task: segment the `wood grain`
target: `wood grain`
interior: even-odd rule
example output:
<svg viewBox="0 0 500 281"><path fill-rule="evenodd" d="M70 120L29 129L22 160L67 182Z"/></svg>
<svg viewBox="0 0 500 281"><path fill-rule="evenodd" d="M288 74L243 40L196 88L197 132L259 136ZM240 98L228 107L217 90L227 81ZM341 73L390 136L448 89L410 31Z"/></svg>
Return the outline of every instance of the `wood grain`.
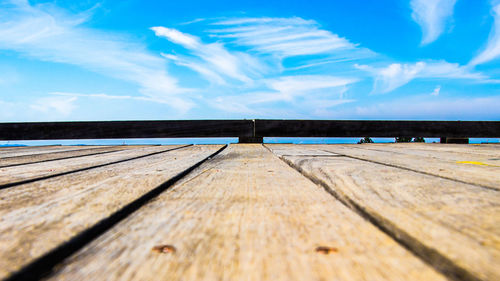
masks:
<svg viewBox="0 0 500 281"><path fill-rule="evenodd" d="M424 160L430 158L438 160L443 160L447 162L461 164L468 162L476 162L478 165L483 166L500 167L500 149L489 149L489 153L476 153L464 148L463 152L453 151L431 150L424 147L418 148L403 148L388 146L386 147L382 146L364 145L362 146L355 146L356 148L374 151L388 152L402 155L409 155L419 157Z"/></svg>
<svg viewBox="0 0 500 281"><path fill-rule="evenodd" d="M500 280L500 269L497 265L500 261L500 192L414 172L344 157L322 157L284 156L283 159L312 179L330 190L345 202L366 215L424 258L438 268L455 276L460 280ZM268 145L272 150L284 152L286 148L281 145ZM291 150L300 150L300 146L287 146ZM340 151L337 149L325 148L325 150Z"/></svg>
<svg viewBox="0 0 500 281"><path fill-rule="evenodd" d="M59 147L62 145L49 145L31 146L22 145L20 146L0 146L0 155L5 152L7 152L15 150L19 151L20 150L28 150L38 148L50 148Z"/></svg>
<svg viewBox="0 0 500 281"><path fill-rule="evenodd" d="M194 146L142 158L73 174L31 183L8 189L0 190L0 278L4 278L39 257L115 212L127 204L213 153L222 146L216 145Z"/></svg>
<svg viewBox="0 0 500 281"><path fill-rule="evenodd" d="M316 146L316 148L331 152L337 154L344 155L361 159L400 167L459 181L466 183L478 185L489 188L500 190L500 166L497 160L489 160L483 156L462 154L448 154L448 157L439 156L435 157L429 157L422 154L416 155L405 152L405 149L395 150L383 150L368 149L372 146L363 144L364 145L332 145ZM484 162L490 163L490 165L480 165ZM496 153L497 149L492 149L492 154ZM495 159L493 155L490 159ZM467 163L469 162L479 162L477 163Z"/></svg>
<svg viewBox="0 0 500 281"><path fill-rule="evenodd" d="M3 158L23 156L42 154L59 152L66 151L73 151L82 149L95 148L101 148L106 146L30 146L28 147L19 147L3 151L4 150L0 151L0 159Z"/></svg>
<svg viewBox="0 0 500 281"><path fill-rule="evenodd" d="M489 137L495 138L500 136L500 121L408 121L356 120L263 120L257 119L255 122L255 136L264 137L365 137L367 136L374 137L452 137L458 138L477 137L476 138Z"/></svg>
<svg viewBox="0 0 500 281"><path fill-rule="evenodd" d="M119 280L444 280L444 278L371 224L353 212L316 185L288 166L260 145L233 145L194 171L183 180L87 246L60 266L50 279L57 280L91 280L96 279Z"/></svg>
<svg viewBox="0 0 500 281"><path fill-rule="evenodd" d="M82 169L90 168L96 166L137 157L148 154L164 151L181 147L182 146L170 145L168 146L162 146L144 147L114 152L105 154L80 157L76 159L67 159L41 163L28 164L20 166L0 168L0 187L15 183L64 173Z"/></svg>
<svg viewBox="0 0 500 281"><path fill-rule="evenodd" d="M252 120L148 120L146 121L113 121L47 122L7 123L0 123L0 140L42 140L65 139L102 139L145 138L168 138L191 137L251 137L254 133Z"/></svg>
<svg viewBox="0 0 500 281"><path fill-rule="evenodd" d="M371 147L384 148L398 148L404 152L404 150L416 150L432 152L448 152L453 153L478 155L494 157L495 158L500 157L500 149L493 144L451 144L429 143L374 143L367 145Z"/></svg>
<svg viewBox="0 0 500 281"><path fill-rule="evenodd" d="M65 159L99 154L128 149L131 147L125 146L117 146L115 147L84 148L76 150L62 151L54 152L50 153L32 154L20 156L12 157L4 157L0 158L0 168L4 168L10 166L16 166L26 164L59 160Z"/></svg>

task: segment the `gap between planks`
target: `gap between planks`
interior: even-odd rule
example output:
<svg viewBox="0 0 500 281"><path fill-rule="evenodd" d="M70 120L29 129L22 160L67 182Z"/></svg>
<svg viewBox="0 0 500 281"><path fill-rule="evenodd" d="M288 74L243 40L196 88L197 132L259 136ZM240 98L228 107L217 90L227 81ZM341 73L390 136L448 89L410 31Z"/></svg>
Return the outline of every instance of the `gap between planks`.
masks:
<svg viewBox="0 0 500 281"><path fill-rule="evenodd" d="M152 152L144 154L140 151L128 150L132 153L136 152L140 155L132 157L118 158L119 160L112 161L107 163L105 157L104 162L97 165L93 163L87 165L82 168L74 167L69 167L65 166L66 171L58 173L53 173L52 169L45 171L45 175L38 173L41 171L37 171L37 174L28 179L13 181L9 180L9 182L0 185L0 190L3 189L12 187L33 182L47 179L66 175L102 167L124 162L142 158L154 155L163 153L174 150L185 148L192 145L186 145ZM29 170L31 164L26 164L28 165L22 166ZM45 170L46 170L46 166L39 166ZM65 160L58 160L61 161L66 161L72 159L67 159ZM1 172L5 172L5 168L1 170ZM79 159L85 158L87 156L84 156ZM129 152L127 151L118 151L121 152ZM156 146L154 150L158 150ZM115 154L112 156L120 156ZM89 159L93 161L93 158L89 158ZM23 173L22 176L26 176ZM37 165L36 163L33 165Z"/></svg>
<svg viewBox="0 0 500 281"><path fill-rule="evenodd" d="M348 280L444 280L443 276L417 258L385 234L277 158L261 145L239 145L230 145L227 150L205 163L164 193L99 237L59 265L49 279L53 280L100 279L145 280L159 279L178 280L323 280L327 279ZM332 254L324 250L321 246L333 246ZM172 246L154 247L166 243Z"/></svg>
<svg viewBox="0 0 500 281"><path fill-rule="evenodd" d="M322 160L311 160L301 155L284 156L277 154L283 161L323 188L346 205L357 212L427 262L449 276L459 280L495 280L500 274L497 270L491 267L489 260L498 260L499 254L495 246L498 240L498 229L492 233L498 219L499 205L494 203L498 195L496 190L483 190L470 185L455 188L454 184L441 183L444 187L448 186L451 192L456 192L463 187L463 192L457 198L462 202L458 208L464 208L462 218L464 226L459 223L456 229L453 228L453 212L445 208L435 214L441 214L443 227L438 223L430 224L421 220L422 231L443 232L450 231L455 234L444 240L431 243L421 236L414 237L415 231L407 232L404 228L404 223L392 221L398 216L391 218L391 213L398 213L396 207L392 210L382 205L377 207L377 198L363 199L364 194L369 194L371 189L376 188L373 192L378 196L391 191L386 191L374 186L362 186L356 194L357 189L335 174L343 175L344 166L349 166L349 160L344 164L342 158L333 158ZM494 216L487 220L480 218L473 224L477 229L469 230L462 228L475 217L466 215L467 210L475 206L469 204L476 204L475 209L480 212L487 212L483 217L487 218L490 213ZM394 190L395 194L391 202L398 202L405 196L405 189L400 191ZM441 187L436 179L434 184L428 181L437 177L433 175L426 175L427 179L421 183L433 185L437 188ZM276 150L282 153L286 152L285 146L273 145L266 147L271 151ZM381 177L384 169L373 169L378 171L374 177L385 182L389 179ZM410 216L404 217L404 213L400 213L401 220L410 221L409 224L415 224L415 218ZM432 209L414 210L416 217L421 216ZM369 165L358 165L356 169L364 171L370 169ZM488 206L488 202L481 202L493 196L492 205ZM363 178L363 176L356 174L349 174L350 178ZM474 195L467 201L459 198L468 196L467 194ZM338 162L337 166L330 166L326 161ZM430 189L428 197L432 198L433 191ZM354 158L352 161L369 161ZM447 227L446 218L452 224ZM457 242L455 247L449 240ZM442 195L436 194L436 201ZM450 196L455 197L451 195L443 195L443 199ZM411 211L411 204L405 207ZM380 213L384 208L390 211ZM315 167L308 163L318 163ZM401 172L402 177L409 172ZM426 204L420 208L430 208ZM401 167L390 167L398 170ZM389 201L384 205L392 205ZM478 247L474 241L482 245ZM417 183L419 177L414 177ZM482 203L486 209L481 209ZM353 158L346 155L346 159ZM324 161L320 166L319 161ZM326 150L320 150L321 154ZM391 185L390 180L386 184ZM325 178L330 180L326 183ZM470 188L472 193L468 193ZM494 227L490 231L489 227ZM476 191L472 191L475 187ZM473 236L469 239L469 235Z"/></svg>
<svg viewBox="0 0 500 281"><path fill-rule="evenodd" d="M26 146L24 147L10 147L13 149L5 150L0 150L0 159L12 157L26 156L43 154L52 153L65 152L81 150L81 146ZM84 145L85 149L94 148L99 148L112 147L110 146L85 146Z"/></svg>
<svg viewBox="0 0 500 281"><path fill-rule="evenodd" d="M32 155L18 156L2 158L0 160L0 169L3 168L18 166L30 164L43 163L47 162L60 160L71 159L86 156L91 156L110 153L127 149L125 148L117 148L112 147L108 148L96 148L76 150L40 154Z"/></svg>
<svg viewBox="0 0 500 281"><path fill-rule="evenodd" d="M458 183L469 184L488 189L500 190L499 183L500 179L498 167L481 167L474 165L469 165L459 164L460 160L483 159L487 156L470 156L466 157L457 155L457 151L450 152L449 155L454 155L455 160L436 158L434 160L428 156L413 155L405 151L401 147L402 152L389 150L372 150L367 148L372 147L376 147L377 145L364 144L362 145L338 145L322 146L328 148L321 150L355 159L407 170L458 182ZM315 144L315 147L322 147ZM404 159L400 158L404 155ZM383 146L378 145L379 148Z"/></svg>
<svg viewBox="0 0 500 281"><path fill-rule="evenodd" d="M159 195L193 170L225 149L228 145L224 145L207 152L212 152L200 160L191 164L187 159L180 159L177 161L182 161L184 165L189 165L187 168L170 177L164 182L150 190L140 196L94 224L85 229L80 231L72 237L68 237L60 240L60 244L33 260L16 271L10 273L5 280L38 280L51 271L56 265L81 248L104 233L125 218L139 209L151 200ZM41 235L34 235L34 239L39 240ZM4 277L6 273L4 268L0 274ZM114 208L113 205L105 208L107 210ZM36 241L31 241L30 244L34 243ZM145 185L146 181L141 184ZM80 184L86 183L82 181ZM214 152L210 151L217 150Z"/></svg>
<svg viewBox="0 0 500 281"><path fill-rule="evenodd" d="M346 154L344 154L336 152L340 156L353 159L372 163L400 169L405 170L412 172L419 173L424 175L433 176L435 177L453 181L459 183L472 185L491 190L498 191L499 191L500 187L493 187L480 184L472 182L465 181L458 179L446 176L414 169L394 164L363 158Z"/></svg>

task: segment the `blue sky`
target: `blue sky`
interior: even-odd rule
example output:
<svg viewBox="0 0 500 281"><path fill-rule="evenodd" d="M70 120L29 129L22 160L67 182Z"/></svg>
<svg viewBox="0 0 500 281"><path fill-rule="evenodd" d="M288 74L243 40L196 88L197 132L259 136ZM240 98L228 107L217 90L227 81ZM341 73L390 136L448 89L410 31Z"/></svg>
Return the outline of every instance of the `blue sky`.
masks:
<svg viewBox="0 0 500 281"><path fill-rule="evenodd" d="M180 119L272 118L331 119L479 120L500 120L500 1L443 0L267 1L47 1L0 0L0 122L22 121Z"/></svg>

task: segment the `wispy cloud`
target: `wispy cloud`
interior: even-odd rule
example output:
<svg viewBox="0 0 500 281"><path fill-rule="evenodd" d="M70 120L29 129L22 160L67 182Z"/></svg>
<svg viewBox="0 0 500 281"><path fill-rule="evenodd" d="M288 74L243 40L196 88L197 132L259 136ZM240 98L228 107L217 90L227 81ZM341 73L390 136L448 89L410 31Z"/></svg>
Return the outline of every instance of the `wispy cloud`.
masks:
<svg viewBox="0 0 500 281"><path fill-rule="evenodd" d="M131 82L139 86L142 94L151 97L168 100L172 106L185 110L191 106L190 102L176 95L186 92L186 90L179 86L176 79L167 74L165 62L160 56L155 56L146 51L144 46L127 37L83 27L82 24L89 20L89 13L71 14L51 4L43 4L31 5L27 0L16 0L3 3L0 10L0 49L16 51L24 55L46 61L71 64L112 77Z"/></svg>
<svg viewBox="0 0 500 281"><path fill-rule="evenodd" d="M439 96L441 90L441 86L440 85L436 87L430 95L435 96Z"/></svg>
<svg viewBox="0 0 500 281"><path fill-rule="evenodd" d="M349 118L362 118L394 120L395 119L422 120L429 120L430 117L436 120L498 120L498 104L500 104L500 96L492 96L469 98L449 98L433 97L431 98L427 95L409 98L404 98L363 106L357 106L355 109L348 112L339 112L339 114Z"/></svg>
<svg viewBox="0 0 500 281"><path fill-rule="evenodd" d="M71 117L78 107L77 103L78 99L77 97L69 96L56 96L50 95L36 98L27 98L20 101L10 101L0 100L0 120L5 121L12 121L21 122L25 121L29 122L36 121L46 121L67 120Z"/></svg>
<svg viewBox="0 0 500 281"><path fill-rule="evenodd" d="M476 65L485 63L495 59L500 56L500 3L498 0L496 5L492 9L494 20L494 24L491 31L488 42L486 47L481 53L471 60L470 65Z"/></svg>
<svg viewBox="0 0 500 281"><path fill-rule="evenodd" d="M309 95L312 97L316 94L318 90L324 91L332 88L343 87L357 82L357 79L336 77L332 76L316 75L303 75L299 76L287 76L269 80L266 83L270 89L274 90L276 94L270 94L259 102L265 101L286 100L290 101L299 96Z"/></svg>
<svg viewBox="0 0 500 281"><path fill-rule="evenodd" d="M200 58L206 66L201 65L201 62L196 63L192 62L188 63L184 62L185 65L200 73L205 77L209 76L214 77L213 72L206 71L211 68L220 74L233 79L246 83L253 82L249 75L258 73L263 68L258 60L245 53L235 51L231 52L226 49L223 44L218 42L210 43L204 43L197 37L189 34L183 33L175 29L158 26L151 28L157 36L163 37L174 43L182 46L192 52L192 54ZM180 60L173 59L178 62Z"/></svg>
<svg viewBox="0 0 500 281"><path fill-rule="evenodd" d="M254 91L235 96L220 96L209 102L210 105L225 111L229 111L235 113L244 113L267 117L272 116L276 113L276 104L285 102L288 106L287 112L282 112L288 116L300 117L300 112L308 112L302 116L309 114L315 116L323 116L330 108L347 103L354 102L354 99L344 99L343 95L349 85L356 83L358 79L331 76L325 75L297 75L295 76L287 76L271 79L265 79L264 84L267 89L263 91Z"/></svg>
<svg viewBox="0 0 500 281"><path fill-rule="evenodd" d="M413 11L412 17L421 27L423 33L423 37L421 42L423 45L428 44L436 40L443 32L447 23L453 15L453 11L456 0L411 0L410 5Z"/></svg>
<svg viewBox="0 0 500 281"><path fill-rule="evenodd" d="M76 97L61 97L53 96L51 97L45 97L37 99L34 103L30 105L30 108L50 116L56 114L66 116L70 115L76 107L74 103L77 99Z"/></svg>
<svg viewBox="0 0 500 281"><path fill-rule="evenodd" d="M333 51L354 49L356 45L341 37L326 30L320 29L318 24L314 21L296 17L294 18L251 18L220 20L212 24L221 28L210 30L216 38L222 38L231 40L238 45L249 46L262 53L273 54L282 57L328 53Z"/></svg>
<svg viewBox="0 0 500 281"><path fill-rule="evenodd" d="M443 61L432 61L426 62L422 61L414 64L406 64L394 63L382 68L376 68L366 65L355 65L358 69L366 71L373 75L375 80L373 90L374 93L388 93L406 84L415 79L466 79L477 80L485 82L488 78L488 77L480 73L474 72L467 67L454 63L450 63Z"/></svg>
<svg viewBox="0 0 500 281"><path fill-rule="evenodd" d="M157 103L166 104L170 104L170 102L165 98L160 98L141 96L120 95L98 94L87 94L77 93L57 92L51 92L53 93L49 93L49 95L56 96L62 96L75 98L79 97L92 98L96 98L112 100L128 100L147 101Z"/></svg>
<svg viewBox="0 0 500 281"><path fill-rule="evenodd" d="M162 53L162 56L180 66L183 66L189 68L198 73L208 81L211 83L222 85L226 85L227 83L225 79L215 71L214 71L207 65L203 63L192 61L192 59L175 55Z"/></svg>

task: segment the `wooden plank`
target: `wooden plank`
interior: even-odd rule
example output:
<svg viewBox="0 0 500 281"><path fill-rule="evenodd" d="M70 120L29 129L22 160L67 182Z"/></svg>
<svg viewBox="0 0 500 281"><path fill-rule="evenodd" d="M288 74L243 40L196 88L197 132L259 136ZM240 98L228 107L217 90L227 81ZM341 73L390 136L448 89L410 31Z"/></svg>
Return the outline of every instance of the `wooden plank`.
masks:
<svg viewBox="0 0 500 281"><path fill-rule="evenodd" d="M123 150L130 148L126 146L117 146L113 147L86 148L81 149L67 151L62 151L50 153L45 153L12 157L8 157L0 158L0 168L3 168L11 166L17 166L25 164L44 162L51 161L60 160L78 157L94 155L106 153Z"/></svg>
<svg viewBox="0 0 500 281"><path fill-rule="evenodd" d="M0 154L4 152L15 150L25 150L39 148L49 148L58 147L62 145L49 145L31 146L22 145L20 146L0 146Z"/></svg>
<svg viewBox="0 0 500 281"><path fill-rule="evenodd" d="M485 166L500 167L500 148L489 148L484 154L482 150L478 152L472 151L466 146L461 150L451 151L431 149L426 149L431 145L414 147L410 145L403 147L398 147L387 145L388 146L380 145L367 144L362 146L355 146L356 148L375 151L388 152L402 155L408 155L420 157L423 159L431 158L459 164L475 163L476 165Z"/></svg>
<svg viewBox="0 0 500 281"><path fill-rule="evenodd" d="M0 189L23 183L56 175L63 175L67 173L84 169L88 169L93 167L125 160L153 153L158 153L164 151L181 147L183 147L179 145L160 146L146 147L115 152L106 154L79 157L78 159L72 159L58 160L45 163L37 163L20 166L0 168Z"/></svg>
<svg viewBox="0 0 500 281"><path fill-rule="evenodd" d="M476 154L495 157L500 157L500 151L499 147L493 144L451 144L429 143L374 143L368 145L372 146L379 147L401 148L406 149L445 152L453 152L463 154Z"/></svg>
<svg viewBox="0 0 500 281"><path fill-rule="evenodd" d="M68 241L80 233L116 212L139 197L155 188L213 153L223 146L218 145L194 146L121 163L64 176L31 183L0 191L0 280L28 264L35 259L46 254L62 243Z"/></svg>
<svg viewBox="0 0 500 281"><path fill-rule="evenodd" d="M456 138L467 137L500 137L500 121L370 121L348 120L171 120L169 121L105 121L83 122L49 122L27 123L0 123L0 140L71 139L129 138L158 138L181 137L241 137L245 139L252 137L256 140L262 137L362 137L366 136L377 137L452 137Z"/></svg>
<svg viewBox="0 0 500 281"><path fill-rule="evenodd" d="M463 156L459 161L434 158L387 151L381 151L362 149L370 146L364 145L327 145L321 146L325 151L356 158L388 165L396 166L416 171L427 174L433 175L466 183L473 184L489 188L500 190L500 167L495 166L479 165L476 163L468 163L468 159L475 159ZM319 145L317 149L321 149Z"/></svg>
<svg viewBox="0 0 500 281"><path fill-rule="evenodd" d="M105 139L128 138L167 138L190 137L251 137L253 134L253 120L171 120L169 121L105 121L83 122L43 122L21 123L0 123L0 140L35 140L58 139Z"/></svg>
<svg viewBox="0 0 500 281"><path fill-rule="evenodd" d="M500 280L500 269L497 264L500 260L500 192L475 186L460 183L414 172L344 157L322 157L284 156L283 159L310 178L324 186L347 204L351 205L384 229L436 267L455 276L460 280ZM279 148L282 152L285 148L280 145L268 145L272 149ZM288 147L290 149L300 150L300 146Z"/></svg>
<svg viewBox="0 0 500 281"><path fill-rule="evenodd" d="M87 246L56 269L56 273L49 279L62 280L92 279L123 280L347 280L443 280L443 277L362 218L357 215L323 190L289 167L260 145L233 145L189 175L180 182ZM170 244L162 254L161 244ZM336 249L321 249L322 245Z"/></svg>
<svg viewBox="0 0 500 281"><path fill-rule="evenodd" d="M341 120L255 120L255 136L270 137L364 137L368 136L373 137L454 137L458 138L463 137L500 137L500 121L377 121Z"/></svg>
<svg viewBox="0 0 500 281"><path fill-rule="evenodd" d="M277 145L271 144L274 153L281 156L285 155L292 156L313 156L320 157L325 156L325 157L337 155L331 152L324 151L320 145L319 149L317 145L310 145L306 144L302 145L288 144L283 144ZM289 149L292 147L296 147L301 149ZM267 143L266 146L270 146Z"/></svg>
<svg viewBox="0 0 500 281"><path fill-rule="evenodd" d="M23 156L51 153L66 151L73 151L82 149L97 148L101 148L106 146L32 146L30 147L21 147L14 149L6 151L0 151L0 159L5 158Z"/></svg>

